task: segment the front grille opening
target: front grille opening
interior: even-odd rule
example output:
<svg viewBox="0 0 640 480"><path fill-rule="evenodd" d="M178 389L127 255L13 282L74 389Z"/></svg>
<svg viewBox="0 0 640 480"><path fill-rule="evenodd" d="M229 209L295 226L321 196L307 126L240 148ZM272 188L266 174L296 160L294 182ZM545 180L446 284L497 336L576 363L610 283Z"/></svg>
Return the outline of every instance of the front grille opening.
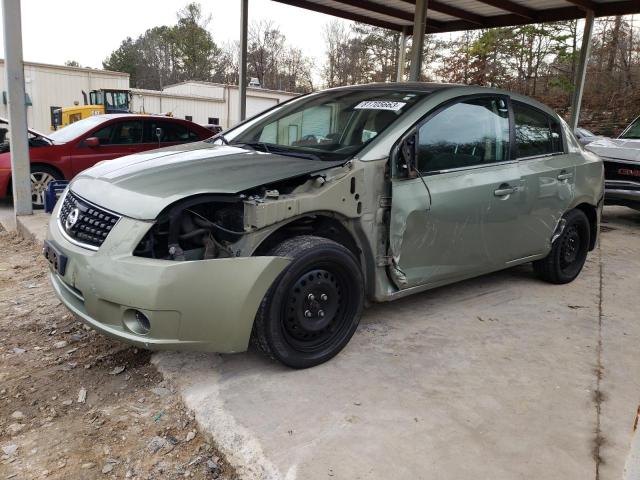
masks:
<svg viewBox="0 0 640 480"><path fill-rule="evenodd" d="M69 191L65 197L59 216L60 226L68 236L80 243L92 247L100 247L112 229L121 217L100 207L94 205Z"/></svg>

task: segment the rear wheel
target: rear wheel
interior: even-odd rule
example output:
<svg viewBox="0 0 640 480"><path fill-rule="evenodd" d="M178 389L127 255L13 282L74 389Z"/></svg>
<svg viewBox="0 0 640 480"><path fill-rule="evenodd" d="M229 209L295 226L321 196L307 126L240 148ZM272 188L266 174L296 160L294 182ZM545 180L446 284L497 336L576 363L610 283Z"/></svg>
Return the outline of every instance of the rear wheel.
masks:
<svg viewBox="0 0 640 480"><path fill-rule="evenodd" d="M334 241L314 236L301 236L285 240L271 251L270 255L288 257L293 261L276 280L263 299L254 324L253 341L265 354L293 368L306 368L325 362L337 354L348 342L357 328L364 302L363 278L356 258L349 250Z"/></svg>
<svg viewBox="0 0 640 480"><path fill-rule="evenodd" d="M538 261L533 262L534 270L542 279L551 283L560 284L568 283L574 280L583 268L588 253L590 241L590 225L587 216L581 210L575 209L566 213L564 218L566 222L562 234L556 239L548 256Z"/></svg>
<svg viewBox="0 0 640 480"><path fill-rule="evenodd" d="M44 199L49 183L55 180L62 180L63 178L58 171L45 165L31 165L31 174L30 178L31 182L31 187L32 205L34 209L40 209L44 208Z"/></svg>

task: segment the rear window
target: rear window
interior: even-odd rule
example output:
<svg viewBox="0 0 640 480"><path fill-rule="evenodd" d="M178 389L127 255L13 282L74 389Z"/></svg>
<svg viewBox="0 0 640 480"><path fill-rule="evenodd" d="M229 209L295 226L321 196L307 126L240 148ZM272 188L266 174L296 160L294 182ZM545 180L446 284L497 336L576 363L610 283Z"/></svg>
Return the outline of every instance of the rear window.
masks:
<svg viewBox="0 0 640 480"><path fill-rule="evenodd" d="M517 157L522 158L553 154L563 152L563 145L560 125L553 117L535 108L514 101L513 107L515 120L515 128Z"/></svg>
<svg viewBox="0 0 640 480"><path fill-rule="evenodd" d="M149 120L149 126L147 142L173 142L190 142L198 140L199 136L193 131L181 123L162 120ZM159 140L157 134L157 133L161 134ZM157 127L161 131L156 132Z"/></svg>

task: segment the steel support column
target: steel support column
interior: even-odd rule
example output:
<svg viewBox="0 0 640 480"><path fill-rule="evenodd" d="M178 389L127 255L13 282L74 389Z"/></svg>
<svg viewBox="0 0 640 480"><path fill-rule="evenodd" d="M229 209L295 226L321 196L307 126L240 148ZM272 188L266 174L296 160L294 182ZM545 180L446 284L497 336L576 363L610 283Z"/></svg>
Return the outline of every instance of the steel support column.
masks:
<svg viewBox="0 0 640 480"><path fill-rule="evenodd" d="M405 27L403 27L399 40L398 51L398 60L396 81L401 83L404 79L406 58L406 40L407 36Z"/></svg>
<svg viewBox="0 0 640 480"><path fill-rule="evenodd" d="M9 122L11 154L12 184L14 211L15 216L29 215L33 213L32 206L27 124L27 108L25 100L25 84L23 58L21 26L21 9L19 0L2 0L2 9L4 33L5 57L5 68Z"/></svg>
<svg viewBox="0 0 640 480"><path fill-rule="evenodd" d="M246 118L246 98L247 76L247 54L248 32L248 0L241 0L240 38L239 71L239 95L238 99L239 103L238 110L238 121L241 122Z"/></svg>
<svg viewBox="0 0 640 480"><path fill-rule="evenodd" d="M586 75L587 68L591 49L591 43L594 21L594 14L593 10L589 10L585 19L579 65L576 73L571 112L571 127L574 131L578 126L580 112Z"/></svg>
<svg viewBox="0 0 640 480"><path fill-rule="evenodd" d="M416 0L412 40L411 60L409 78L410 81L418 81L420 77L422 61L424 37L426 30L427 6L427 0Z"/></svg>

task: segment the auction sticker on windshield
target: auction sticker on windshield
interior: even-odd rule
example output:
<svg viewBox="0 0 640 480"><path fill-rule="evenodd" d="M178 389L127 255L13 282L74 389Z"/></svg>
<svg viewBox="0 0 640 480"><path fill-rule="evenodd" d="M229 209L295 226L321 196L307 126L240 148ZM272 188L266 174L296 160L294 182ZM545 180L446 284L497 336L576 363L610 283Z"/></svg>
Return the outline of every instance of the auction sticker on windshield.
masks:
<svg viewBox="0 0 640 480"><path fill-rule="evenodd" d="M385 110L398 111L403 108L406 104L406 102L388 101L363 101L354 107L354 109L364 109Z"/></svg>

